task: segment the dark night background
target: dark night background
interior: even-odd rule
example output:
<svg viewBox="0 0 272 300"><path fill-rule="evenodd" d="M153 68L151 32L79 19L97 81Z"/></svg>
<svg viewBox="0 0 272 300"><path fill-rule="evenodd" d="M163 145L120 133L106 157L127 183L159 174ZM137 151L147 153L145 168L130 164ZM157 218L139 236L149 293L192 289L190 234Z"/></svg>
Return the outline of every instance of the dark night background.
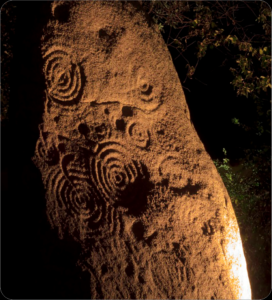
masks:
<svg viewBox="0 0 272 300"><path fill-rule="evenodd" d="M1 121L1 288L4 295L10 299L23 298L83 298L88 297L88 276L80 275L80 270L75 266L80 249L73 241L60 241L57 236L57 232L51 230L45 215L45 195L40 173L31 160L39 134L38 124L42 122L44 80L41 72L42 68L42 63L39 49L41 30L47 22L50 9L50 2L39 2L17 2L13 12L16 16L16 20L11 24L6 16L2 13L2 24L6 24L6 31L10 30L9 26L15 29L10 34L10 41L13 57L10 62L10 75L8 80L10 88L9 119ZM226 147L233 166L243 155L242 149L249 146L251 141L242 129L231 123L231 119L237 117L250 121L255 112L254 107L246 98L238 97L230 84L233 78L228 65L221 66L224 56L219 52L208 52L194 76L199 80L186 80L184 90L194 126L212 159L222 159L223 155L222 149ZM174 58L179 54L173 49L171 52L176 69L182 81L186 73L186 61ZM270 278L266 277L266 281L270 292ZM253 296L254 296L254 284L251 280Z"/></svg>

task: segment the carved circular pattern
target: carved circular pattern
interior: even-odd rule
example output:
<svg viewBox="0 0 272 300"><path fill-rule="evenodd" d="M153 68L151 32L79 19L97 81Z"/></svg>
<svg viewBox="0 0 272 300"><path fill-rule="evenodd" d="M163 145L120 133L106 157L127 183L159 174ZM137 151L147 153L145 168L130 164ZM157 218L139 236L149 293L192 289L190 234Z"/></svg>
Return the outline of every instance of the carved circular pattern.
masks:
<svg viewBox="0 0 272 300"><path fill-rule="evenodd" d="M63 102L69 102L74 100L78 97L82 87L80 68L78 65L72 63L69 55L65 51L61 50L56 50L46 54L45 57L46 62L44 68L46 80L48 94L52 97L53 100Z"/></svg>
<svg viewBox="0 0 272 300"><path fill-rule="evenodd" d="M140 97L142 101L146 102L150 102L154 99L153 86L152 86L149 74L145 73L147 72L143 70L140 70L138 75L137 82L137 86L140 93Z"/></svg>
<svg viewBox="0 0 272 300"><path fill-rule="evenodd" d="M98 155L91 160L91 180L95 185L102 197L106 197L109 201L126 205L130 203L135 195L135 189L137 189L138 183L143 177L143 172L140 164L132 159L129 154L123 146L115 142L113 143L103 143L98 151Z"/></svg>
<svg viewBox="0 0 272 300"><path fill-rule="evenodd" d="M87 219L93 223L97 223L100 221L103 214L103 206L97 204L97 200L90 186L84 184L82 180L78 180L72 183L63 173L61 169L57 168L52 170L48 176L47 182L48 190L48 196L51 201L54 197L57 202L59 208L67 210L72 213L76 215L81 215L85 219Z"/></svg>
<svg viewBox="0 0 272 300"><path fill-rule="evenodd" d="M44 142L42 138L40 137L37 142L36 145L36 150L35 152L40 161L46 162L48 164L54 164L58 162L58 154L54 146L55 145L50 145L49 148L46 147Z"/></svg>
<svg viewBox="0 0 272 300"><path fill-rule="evenodd" d="M46 151L44 144L41 139L42 138L39 138L36 144L36 151L35 151L38 158L43 161L46 160L47 156Z"/></svg>
<svg viewBox="0 0 272 300"><path fill-rule="evenodd" d="M139 85L141 92L145 93L146 92L149 90L150 86L148 82L144 80L141 80L139 83Z"/></svg>
<svg viewBox="0 0 272 300"><path fill-rule="evenodd" d="M141 148L146 148L149 144L150 140L149 133L148 129L142 124L137 122L133 122L126 128L128 128L127 131L128 134L131 139L132 143Z"/></svg>

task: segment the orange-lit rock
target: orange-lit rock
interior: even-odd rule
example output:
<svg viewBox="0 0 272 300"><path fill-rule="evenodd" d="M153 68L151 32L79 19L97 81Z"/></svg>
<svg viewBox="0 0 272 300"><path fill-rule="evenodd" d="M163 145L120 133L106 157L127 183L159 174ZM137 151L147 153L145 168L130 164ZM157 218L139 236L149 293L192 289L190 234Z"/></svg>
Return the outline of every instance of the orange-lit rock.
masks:
<svg viewBox="0 0 272 300"><path fill-rule="evenodd" d="M52 15L41 42L46 84L46 103L34 160L41 172L46 192L48 221L58 229L60 239L72 238L82 245L82 252L77 263L90 275L90 297L116 299L170 298L185 299L251 299L251 293L239 230L230 199L219 175L190 121L190 116L179 79L166 46L157 27L148 20L138 3L86 1L66 3L58 1L52 5Z"/></svg>

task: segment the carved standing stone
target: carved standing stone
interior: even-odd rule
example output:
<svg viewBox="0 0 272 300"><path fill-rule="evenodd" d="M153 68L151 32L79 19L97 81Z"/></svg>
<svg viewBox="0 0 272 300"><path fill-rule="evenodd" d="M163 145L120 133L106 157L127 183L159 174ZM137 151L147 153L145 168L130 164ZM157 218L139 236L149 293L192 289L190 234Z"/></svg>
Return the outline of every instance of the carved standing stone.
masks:
<svg viewBox="0 0 272 300"><path fill-rule="evenodd" d="M41 172L46 191L48 219L53 227L58 229L60 239L71 238L79 242L83 250L77 262L90 276L90 298L155 299L161 298L194 299L249 299L251 295L244 256L238 226L229 196L216 169L193 128L182 88L169 53L157 27L148 20L138 3L89 1L78 1L68 2L56 1L52 6L52 15L41 42L46 84L46 98L43 122L40 126L40 137L37 142L34 161Z"/></svg>

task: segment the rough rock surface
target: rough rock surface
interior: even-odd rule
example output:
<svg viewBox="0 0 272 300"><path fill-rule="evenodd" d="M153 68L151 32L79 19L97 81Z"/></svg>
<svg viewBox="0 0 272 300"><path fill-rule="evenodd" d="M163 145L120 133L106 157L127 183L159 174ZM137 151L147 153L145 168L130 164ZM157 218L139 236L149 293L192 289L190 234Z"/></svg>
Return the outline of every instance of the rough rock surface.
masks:
<svg viewBox="0 0 272 300"><path fill-rule="evenodd" d="M79 242L83 250L77 262L90 275L90 298L127 299L157 298L198 299L250 299L250 289L244 256L237 223L230 199L218 173L193 127L180 82L172 62L170 55L157 27L148 20L138 3L89 1L61 2L52 3L52 15L42 38L42 51L46 84L46 97L44 114L36 147L34 162L40 170L46 191L48 219L53 227L58 228L60 239L72 238Z"/></svg>

